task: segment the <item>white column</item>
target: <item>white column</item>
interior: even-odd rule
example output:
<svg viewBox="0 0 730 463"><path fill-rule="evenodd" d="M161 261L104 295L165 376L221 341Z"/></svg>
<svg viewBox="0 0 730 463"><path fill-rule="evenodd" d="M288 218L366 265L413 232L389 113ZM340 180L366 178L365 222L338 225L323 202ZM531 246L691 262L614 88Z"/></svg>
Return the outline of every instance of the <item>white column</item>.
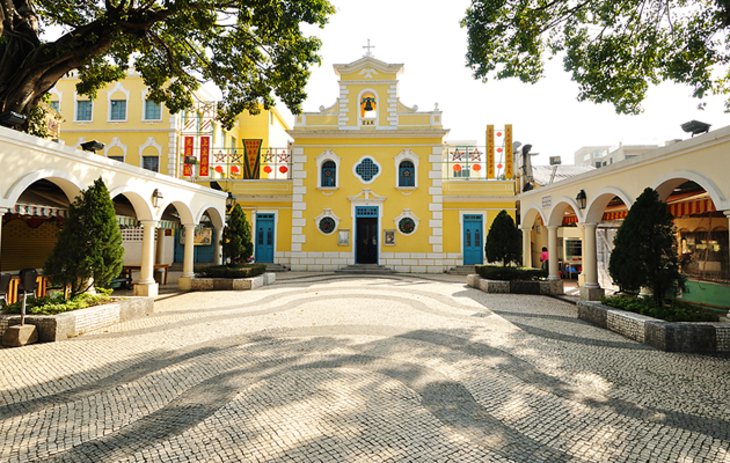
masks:
<svg viewBox="0 0 730 463"><path fill-rule="evenodd" d="M194 277L194 240L195 224L184 224L184 246L183 269L182 277L190 278Z"/></svg>
<svg viewBox="0 0 730 463"><path fill-rule="evenodd" d="M585 284L585 267L584 262L585 262L584 258L585 252L585 231L584 224L578 222L577 226L579 230L579 236L581 243L581 271L578 277L578 286L582 288Z"/></svg>
<svg viewBox="0 0 730 463"><path fill-rule="evenodd" d="M165 229L161 228L158 228L156 233L157 235L157 243L156 252L155 263L163 263L164 257L164 245Z"/></svg>
<svg viewBox="0 0 730 463"><path fill-rule="evenodd" d="M153 277L153 268L155 256L155 234L158 221L154 220L141 220L143 228L142 258L140 279L135 285L135 295L142 296L157 296L159 288Z"/></svg>
<svg viewBox="0 0 730 463"><path fill-rule="evenodd" d="M549 271L548 280L559 280L560 278L559 274L558 257L557 226L547 226L548 232L548 267Z"/></svg>
<svg viewBox="0 0 730 463"><path fill-rule="evenodd" d="M532 257L531 238L531 234L532 228L521 228L522 234L522 243L523 267L532 267Z"/></svg>
<svg viewBox="0 0 730 463"><path fill-rule="evenodd" d="M596 236L596 230L597 224L593 223L584 223L584 239L582 248L583 252L583 270L585 283L581 290L581 299L586 300L600 300L605 293L598 283L597 259Z"/></svg>
<svg viewBox="0 0 730 463"><path fill-rule="evenodd" d="M728 218L728 230L729 236L730 234L730 210L727 210L723 211L724 215ZM730 253L730 235L728 243L729 244L728 249L729 247L728 252ZM727 317L728 318L730 318L730 312L728 312Z"/></svg>
<svg viewBox="0 0 730 463"><path fill-rule="evenodd" d="M214 233L214 244L213 242L214 250L214 265L221 265L222 261L222 239L223 227L219 228L215 228Z"/></svg>

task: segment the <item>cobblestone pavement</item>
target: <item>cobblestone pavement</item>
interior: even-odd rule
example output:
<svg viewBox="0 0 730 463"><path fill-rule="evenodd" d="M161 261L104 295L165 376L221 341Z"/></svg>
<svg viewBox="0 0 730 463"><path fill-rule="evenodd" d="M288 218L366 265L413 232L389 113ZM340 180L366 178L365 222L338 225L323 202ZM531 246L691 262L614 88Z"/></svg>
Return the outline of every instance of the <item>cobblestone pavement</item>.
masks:
<svg viewBox="0 0 730 463"><path fill-rule="evenodd" d="M462 283L406 276L353 277L325 275L299 275L258 291L177 294L158 300L155 314L65 342L0 350L0 462L182 462L361 462L382 461L415 462L730 462L730 359L659 352L577 320L574 305L540 296L489 295L466 287Z"/></svg>

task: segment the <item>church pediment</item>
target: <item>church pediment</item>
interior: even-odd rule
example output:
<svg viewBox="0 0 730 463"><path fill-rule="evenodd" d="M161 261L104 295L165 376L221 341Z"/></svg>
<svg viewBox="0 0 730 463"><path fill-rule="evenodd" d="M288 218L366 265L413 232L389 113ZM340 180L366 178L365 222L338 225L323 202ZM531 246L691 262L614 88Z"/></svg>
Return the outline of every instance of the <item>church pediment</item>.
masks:
<svg viewBox="0 0 730 463"><path fill-rule="evenodd" d="M362 203L366 202L369 203L381 203L388 199L384 196L380 196L369 189L364 189L356 195L347 197L351 202Z"/></svg>
<svg viewBox="0 0 730 463"><path fill-rule="evenodd" d="M392 79L403 70L403 64L390 64L379 60L371 56L367 56L348 64L336 64L333 66L337 74L343 78L348 77L352 79L368 80L371 79L375 80Z"/></svg>

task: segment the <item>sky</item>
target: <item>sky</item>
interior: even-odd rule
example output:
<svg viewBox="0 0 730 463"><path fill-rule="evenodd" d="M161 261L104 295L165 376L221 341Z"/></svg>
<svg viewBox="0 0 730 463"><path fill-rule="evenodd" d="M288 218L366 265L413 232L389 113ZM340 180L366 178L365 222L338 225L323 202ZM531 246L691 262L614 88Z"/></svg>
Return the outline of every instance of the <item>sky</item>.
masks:
<svg viewBox="0 0 730 463"><path fill-rule="evenodd" d="M533 145L532 152L541 154L532 160L536 164L548 164L548 156L561 156L564 164L573 164L573 153L582 146L630 144L663 144L668 140L689 138L679 127L682 123L695 119L711 124L713 130L730 124L730 114L725 114L721 97L709 98L705 110L696 109L700 100L691 98L691 87L665 83L651 89L643 105L645 112L637 116L617 115L611 105L577 101L578 87L563 69L559 57L548 63L545 78L535 85L523 83L516 79L482 82L474 79L466 63L466 31L459 24L470 2L466 0L370 0L366 2L347 0L330 0L337 9L325 29L307 28L306 32L320 37L323 42L321 51L322 65L314 68L306 89L308 97L303 106L303 111L317 111L319 107L333 105L338 93L337 77L331 65L352 62L363 57L368 38L374 46L372 56L385 62L405 64L399 82L399 97L407 106L418 105L420 110L432 110L435 102L443 112L443 125L450 130L447 140L476 140L478 145L485 145L485 128L488 123L500 127L509 123L513 124L514 140Z"/></svg>

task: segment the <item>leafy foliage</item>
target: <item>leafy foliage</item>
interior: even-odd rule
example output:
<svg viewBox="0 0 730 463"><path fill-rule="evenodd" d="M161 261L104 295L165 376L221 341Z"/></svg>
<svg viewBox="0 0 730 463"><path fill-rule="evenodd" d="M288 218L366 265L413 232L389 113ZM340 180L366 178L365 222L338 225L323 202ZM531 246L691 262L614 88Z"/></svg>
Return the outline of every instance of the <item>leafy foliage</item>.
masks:
<svg viewBox="0 0 730 463"><path fill-rule="evenodd" d="M546 276L544 271L536 269L487 265L478 265L474 267L476 271L483 279L507 281L520 280L531 281L538 280Z"/></svg>
<svg viewBox="0 0 730 463"><path fill-rule="evenodd" d="M245 214L239 204L236 204L233 209L223 232L223 238L222 243L224 259L230 259L232 264L242 264L248 262L253 252L253 244L251 240L251 230Z"/></svg>
<svg viewBox="0 0 730 463"><path fill-rule="evenodd" d="M713 322L717 321L717 315L703 311L690 304L676 300L672 301L670 305L666 306L657 305L653 300L647 298L641 297L623 295L603 298L602 303L612 307L672 322L697 322L702 321Z"/></svg>
<svg viewBox="0 0 730 463"><path fill-rule="evenodd" d="M676 291L677 287L683 283L679 271L677 246L672 216L664 202L660 200L657 191L647 187L633 205L618 231L614 241L615 246L610 258L609 267L610 275L623 292L638 293L641 287L648 287L652 289L656 304L660 306L667 295Z"/></svg>
<svg viewBox="0 0 730 463"><path fill-rule="evenodd" d="M123 251L121 234L117 223L115 209L106 186L100 177L70 205L68 215L53 251L45 265L44 272L51 280L53 284L63 286L69 285L71 298L86 291L93 285L104 287L121 272L123 261Z"/></svg>
<svg viewBox="0 0 730 463"><path fill-rule="evenodd" d="M61 293L36 299L28 299L26 308L28 315L53 315L70 311L77 310L104 304L111 302L110 292L100 290L98 294L92 294L86 293L77 295L73 298L66 300ZM5 308L5 313L18 314L21 312L21 300L10 305Z"/></svg>
<svg viewBox="0 0 730 463"><path fill-rule="evenodd" d="M230 127L236 115L246 110L257 114L261 105L267 109L273 104L275 93L293 112L298 113L305 96L304 89L312 65L318 63L319 38L305 36L300 27L302 23L323 26L334 9L327 0L248 1L240 0L151 0L142 2L114 0L42 1L16 0L0 4L0 112L11 110L27 115L64 74L77 69L80 81L76 90L91 97L106 84L122 78L132 64L150 89L148 98L163 103L174 113L193 104L192 92L198 88L201 81L213 81L223 93L218 115L225 126ZM66 33L55 41L43 42L39 32L47 26L59 26Z"/></svg>
<svg viewBox="0 0 730 463"><path fill-rule="evenodd" d="M510 263L515 262L519 262L521 257L521 233L517 228L511 216L503 209L495 218L488 233L485 248L487 259L490 262L502 262L505 267Z"/></svg>
<svg viewBox="0 0 730 463"><path fill-rule="evenodd" d="M524 82L535 83L543 76L545 58L561 53L565 69L579 85L579 100L613 103L618 114L638 114L649 85L667 80L691 85L694 97L701 98L708 93L723 95L730 91L730 50L725 46L730 18L728 1L724 0L611 0L583 1L503 0L472 0L461 25L468 30L467 62L479 79L517 77ZM721 74L713 77L714 69Z"/></svg>
<svg viewBox="0 0 730 463"><path fill-rule="evenodd" d="M248 278L257 276L265 273L266 269L265 264L249 264L245 265L223 265L206 267L196 274L201 277L216 278Z"/></svg>

